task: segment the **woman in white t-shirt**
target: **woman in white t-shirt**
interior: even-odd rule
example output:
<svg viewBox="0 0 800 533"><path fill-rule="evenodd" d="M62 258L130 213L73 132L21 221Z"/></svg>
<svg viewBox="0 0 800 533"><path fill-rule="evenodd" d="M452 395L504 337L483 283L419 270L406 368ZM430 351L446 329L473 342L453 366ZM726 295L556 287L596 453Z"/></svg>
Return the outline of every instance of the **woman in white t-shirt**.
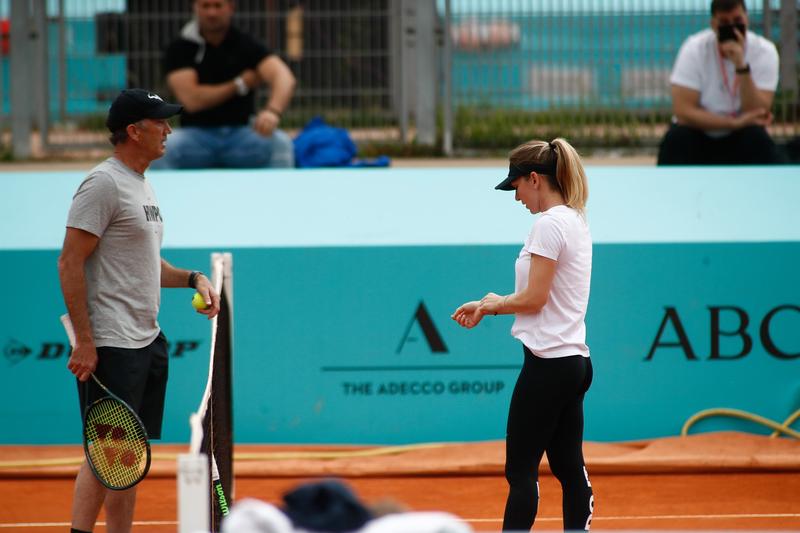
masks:
<svg viewBox="0 0 800 533"><path fill-rule="evenodd" d="M588 195L587 179L578 154L566 140L559 138L551 142L529 141L510 151L510 173L495 189L515 191L515 197L533 214L540 213L515 263L515 293L503 296L490 292L480 300L464 303L451 317L466 328L475 327L485 315L515 314L511 334L523 344L524 362L511 399L507 427L505 472L510 488L504 515L503 530L530 530L538 509L538 465L546 452L550 468L562 485L564 530L588 530L592 516L593 496L582 453L583 427L583 398L592 381L592 368L586 343L585 318L589 298L592 256L591 238L584 210Z"/></svg>

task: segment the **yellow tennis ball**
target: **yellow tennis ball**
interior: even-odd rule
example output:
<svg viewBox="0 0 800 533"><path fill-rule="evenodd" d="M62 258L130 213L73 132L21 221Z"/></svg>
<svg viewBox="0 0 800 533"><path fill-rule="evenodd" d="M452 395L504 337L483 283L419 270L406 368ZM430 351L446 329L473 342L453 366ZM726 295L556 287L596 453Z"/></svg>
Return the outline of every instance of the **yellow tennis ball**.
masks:
<svg viewBox="0 0 800 533"><path fill-rule="evenodd" d="M195 309L199 310L203 310L208 307L205 302L203 296L197 291L192 298L192 305Z"/></svg>

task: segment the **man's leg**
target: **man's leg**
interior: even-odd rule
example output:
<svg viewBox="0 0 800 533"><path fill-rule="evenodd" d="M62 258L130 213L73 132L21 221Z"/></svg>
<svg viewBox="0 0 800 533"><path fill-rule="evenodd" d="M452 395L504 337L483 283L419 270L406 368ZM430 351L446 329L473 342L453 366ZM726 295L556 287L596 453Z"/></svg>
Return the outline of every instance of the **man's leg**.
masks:
<svg viewBox="0 0 800 533"><path fill-rule="evenodd" d="M781 163L782 159L774 142L765 128L761 126L749 126L735 131L728 136L724 138L725 150L720 156L724 164L735 164L768 165Z"/></svg>
<svg viewBox="0 0 800 533"><path fill-rule="evenodd" d="M211 128L186 127L176 129L168 136L164 156L152 162L150 166L151 169L190 169L209 168L217 166L217 156L219 149L218 142L215 138L215 129Z"/></svg>
<svg viewBox="0 0 800 533"><path fill-rule="evenodd" d="M270 167L275 168L294 168L295 164L294 153L294 147L292 139L287 133L282 130L276 130L272 136L273 142L272 153L270 161Z"/></svg>
<svg viewBox="0 0 800 533"><path fill-rule="evenodd" d="M294 168L294 155L292 139L284 132L278 129L269 137L264 137L248 126L231 128L226 140L225 149L221 150L220 156L223 166L233 168Z"/></svg>
<svg viewBox="0 0 800 533"><path fill-rule="evenodd" d="M672 124L662 140L659 149L657 165L701 165L714 163L708 158L707 149L709 138L700 130L682 125Z"/></svg>
<svg viewBox="0 0 800 533"><path fill-rule="evenodd" d="M105 502L106 520L106 529L107 533L129 533L132 527L133 518L136 498L136 486L131 488L123 491L107 491Z"/></svg>
<svg viewBox="0 0 800 533"><path fill-rule="evenodd" d="M72 528L76 530L90 532L93 530L99 513L108 491L95 477L87 463L85 461L80 468L75 481L73 502L72 509Z"/></svg>

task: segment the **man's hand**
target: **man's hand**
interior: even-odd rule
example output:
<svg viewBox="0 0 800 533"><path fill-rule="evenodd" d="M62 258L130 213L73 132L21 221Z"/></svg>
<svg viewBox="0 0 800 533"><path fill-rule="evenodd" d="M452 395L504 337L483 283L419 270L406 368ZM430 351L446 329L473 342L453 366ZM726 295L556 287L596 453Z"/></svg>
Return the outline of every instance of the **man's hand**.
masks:
<svg viewBox="0 0 800 533"><path fill-rule="evenodd" d="M260 83L260 79L258 75L254 69L245 69L239 75L245 83L249 89L253 89L257 87Z"/></svg>
<svg viewBox="0 0 800 533"><path fill-rule="evenodd" d="M720 52L723 57L731 61L737 69L746 67L744 55L745 34L740 33L738 29L734 27L733 30L737 40L728 40L721 43L719 45Z"/></svg>
<svg viewBox="0 0 800 533"><path fill-rule="evenodd" d="M280 121L280 116L276 113L268 109L259 112L254 123L253 128L261 135L267 137L271 136L274 131L276 130Z"/></svg>
<svg viewBox="0 0 800 533"><path fill-rule="evenodd" d="M755 109L753 110L744 112L734 119L734 129L738 129L754 125L766 127L772 123L773 116L768 110L762 109Z"/></svg>
<svg viewBox="0 0 800 533"><path fill-rule="evenodd" d="M70 371L82 382L87 381L96 368L98 359L95 346L92 342L84 342L86 343L77 342L70 355L67 366Z"/></svg>
<svg viewBox="0 0 800 533"><path fill-rule="evenodd" d="M197 309L198 313L206 315L210 319L215 317L220 312L220 297L214 289L210 281L206 276L201 274L196 279L195 286L196 290L202 297L207 307L203 309Z"/></svg>

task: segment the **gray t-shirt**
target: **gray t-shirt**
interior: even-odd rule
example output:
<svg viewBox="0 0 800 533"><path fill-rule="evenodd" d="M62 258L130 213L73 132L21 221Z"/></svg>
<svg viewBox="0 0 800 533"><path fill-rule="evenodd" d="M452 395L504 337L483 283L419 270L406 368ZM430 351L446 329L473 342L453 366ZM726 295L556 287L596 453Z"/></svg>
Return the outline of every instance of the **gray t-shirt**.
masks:
<svg viewBox="0 0 800 533"><path fill-rule="evenodd" d="M99 237L98 245L85 264L89 315L93 331L95 345L128 348L139 348L149 345L160 333L157 318L160 305L161 247L163 236L163 222L154 192L146 178L128 167L112 156L91 170L76 192L68 215L67 226L83 230Z"/></svg>

